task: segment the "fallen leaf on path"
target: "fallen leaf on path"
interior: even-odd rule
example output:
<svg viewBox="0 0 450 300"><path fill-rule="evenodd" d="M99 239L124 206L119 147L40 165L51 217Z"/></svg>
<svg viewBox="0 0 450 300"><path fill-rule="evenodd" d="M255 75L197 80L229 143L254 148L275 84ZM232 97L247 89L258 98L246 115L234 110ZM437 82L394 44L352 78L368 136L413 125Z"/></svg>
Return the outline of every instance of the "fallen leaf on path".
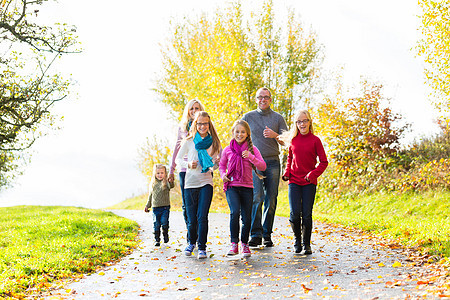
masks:
<svg viewBox="0 0 450 300"><path fill-rule="evenodd" d="M402 265L400 262L396 261L395 261L393 265L391 266L395 268L397 267L401 267Z"/></svg>

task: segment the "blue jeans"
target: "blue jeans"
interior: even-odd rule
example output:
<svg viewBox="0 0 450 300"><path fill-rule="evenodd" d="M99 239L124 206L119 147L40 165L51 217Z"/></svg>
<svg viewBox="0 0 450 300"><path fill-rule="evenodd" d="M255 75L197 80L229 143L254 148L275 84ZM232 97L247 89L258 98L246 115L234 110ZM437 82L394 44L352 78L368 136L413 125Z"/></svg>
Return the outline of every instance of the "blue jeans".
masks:
<svg viewBox="0 0 450 300"><path fill-rule="evenodd" d="M180 172L179 174L180 188L182 199L182 212L186 226L187 229L187 227L188 221L186 209L186 199L184 190L185 182L185 178L186 172ZM187 233L187 240L189 243L189 237Z"/></svg>
<svg viewBox="0 0 450 300"><path fill-rule="evenodd" d="M278 190L280 178L280 160L265 160L267 167L263 172L259 171L259 173L266 177L261 180L256 175L254 170L253 173L253 183L254 187L253 192L252 222L251 231L251 237L259 237L270 238L272 233L273 225L277 203ZM262 211L262 207L264 204L264 211Z"/></svg>
<svg viewBox="0 0 450 300"><path fill-rule="evenodd" d="M253 190L252 188L236 186L232 186L227 189L226 193L226 197L230 210L230 228L231 242L238 243L239 241L239 218L242 217L242 222L241 241L247 244L249 239L249 235L251 227L251 221Z"/></svg>
<svg viewBox="0 0 450 300"><path fill-rule="evenodd" d="M302 186L293 183L289 183L289 193L290 217L290 221L294 223L298 223L302 224L303 240L305 245L309 245L310 243L312 228L313 224L312 219L312 215L313 205L315 200L315 196L317 187L313 184L310 184Z"/></svg>
<svg viewBox="0 0 450 300"><path fill-rule="evenodd" d="M187 217L185 199L184 190L185 182L185 178L186 172L180 172L179 175L180 188L181 192L182 200L182 210L183 216L186 224L187 226Z"/></svg>
<svg viewBox="0 0 450 300"><path fill-rule="evenodd" d="M153 207L152 210L153 214L153 218L154 232L160 232L160 228L168 228L169 226L169 218L170 206L164 206L160 207Z"/></svg>
<svg viewBox="0 0 450 300"><path fill-rule="evenodd" d="M199 188L189 188L185 189L186 209L188 220L188 236L190 244L198 244L198 250L206 250L206 246L208 230L208 216L213 194L213 187L208 184Z"/></svg>

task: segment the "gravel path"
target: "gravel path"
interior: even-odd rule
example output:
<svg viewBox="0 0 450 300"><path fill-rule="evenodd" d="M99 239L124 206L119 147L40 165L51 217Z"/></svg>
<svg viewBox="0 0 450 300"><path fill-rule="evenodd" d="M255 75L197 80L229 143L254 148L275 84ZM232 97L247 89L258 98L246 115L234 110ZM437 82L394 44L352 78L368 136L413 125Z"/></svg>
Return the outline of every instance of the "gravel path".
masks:
<svg viewBox="0 0 450 300"><path fill-rule="evenodd" d="M252 257L245 259L241 257L228 258L225 254L229 246L229 215L211 213L209 218L208 251L209 258L199 261L195 256L189 257L184 256L186 229L180 212L170 212L170 242L159 247L153 247L151 214L146 214L142 211L116 210L115 214L137 221L141 227L140 237L142 241L140 247L113 266L69 284L62 289L53 291L44 298L51 299L134 299L142 297L148 297L160 299L261 299L298 298L316 299L322 298L357 299L401 299L419 296L421 292L417 284L411 277L412 267L408 267L408 259L404 252L393 245L389 247L379 240L374 239L369 236L316 222L312 240L313 254L308 256L294 255L292 235L287 217L276 217L273 238L275 244L273 248L252 249Z"/></svg>

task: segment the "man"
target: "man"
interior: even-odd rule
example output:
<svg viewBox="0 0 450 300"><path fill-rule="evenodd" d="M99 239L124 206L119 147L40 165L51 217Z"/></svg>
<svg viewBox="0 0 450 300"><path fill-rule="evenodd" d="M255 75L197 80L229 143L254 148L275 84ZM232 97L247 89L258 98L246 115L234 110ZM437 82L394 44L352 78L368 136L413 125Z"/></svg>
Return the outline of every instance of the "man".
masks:
<svg viewBox="0 0 450 300"><path fill-rule="evenodd" d="M279 146L282 142L278 140L278 136L284 131L288 131L285 119L278 113L273 111L270 107L272 100L271 93L268 88L262 87L256 93L256 102L259 108L245 114L242 118L250 125L253 144L259 149L267 167L266 171L259 173L266 177L260 180L253 170L253 186L254 184L252 215L251 238L249 242L249 246L256 247L262 244L264 238L264 246L269 247L274 246L271 237L276 208L281 166L279 156L280 153ZM264 204L264 212L261 211Z"/></svg>

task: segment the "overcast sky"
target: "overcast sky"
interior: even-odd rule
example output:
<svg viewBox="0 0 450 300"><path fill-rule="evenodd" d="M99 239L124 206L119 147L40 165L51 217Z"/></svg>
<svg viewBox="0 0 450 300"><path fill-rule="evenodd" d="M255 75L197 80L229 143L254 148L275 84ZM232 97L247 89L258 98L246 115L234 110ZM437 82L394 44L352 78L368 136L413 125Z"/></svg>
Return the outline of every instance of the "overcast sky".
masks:
<svg viewBox="0 0 450 300"><path fill-rule="evenodd" d="M216 0L200 1L169 0L156 2L141 0L117 1L107 0L61 0L50 8L42 7L40 13L47 21L61 20L76 25L84 52L62 60L60 67L73 78L75 94L55 107L55 112L64 116L63 129L52 133L35 143L33 159L13 187L0 194L0 206L23 205L70 205L94 208L102 208L119 202L133 195L144 193L147 189L145 179L137 168L137 151L147 138L158 132L167 132L171 140L175 139L176 124L167 118L167 113L158 102L157 96L150 91L160 64L159 43L165 39L171 18L180 18L212 10L224 2ZM433 132L433 112L430 105L426 100L427 91L424 85L421 60L414 57L413 47L417 39L418 10L416 1L404 0L367 1L363 0L275 0L277 9L283 14L288 6L295 8L306 26L311 26L317 32L319 40L325 47L326 60L324 66L329 70L343 65L347 81L357 83L361 75L385 83L385 95L392 99L393 107L404 115L413 125L413 135ZM243 0L244 9L255 7L262 2Z"/></svg>

